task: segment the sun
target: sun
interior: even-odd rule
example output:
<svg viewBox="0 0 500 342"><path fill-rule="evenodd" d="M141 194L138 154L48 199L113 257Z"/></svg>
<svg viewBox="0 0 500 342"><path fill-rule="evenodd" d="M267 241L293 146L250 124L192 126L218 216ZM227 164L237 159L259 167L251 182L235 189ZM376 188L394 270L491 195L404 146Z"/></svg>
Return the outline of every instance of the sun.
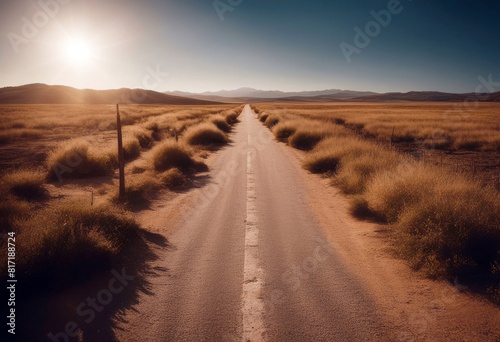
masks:
<svg viewBox="0 0 500 342"><path fill-rule="evenodd" d="M63 48L64 52L64 57L66 61L70 64L74 66L83 66L90 63L92 61L94 53L92 45L87 41L83 39L73 39L66 41Z"/></svg>

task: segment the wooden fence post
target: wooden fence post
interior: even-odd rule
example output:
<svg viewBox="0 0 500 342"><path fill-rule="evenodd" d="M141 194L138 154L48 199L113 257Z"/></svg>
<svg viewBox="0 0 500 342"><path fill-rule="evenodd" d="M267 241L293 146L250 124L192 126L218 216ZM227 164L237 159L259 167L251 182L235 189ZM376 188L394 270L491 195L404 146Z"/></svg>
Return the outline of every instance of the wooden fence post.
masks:
<svg viewBox="0 0 500 342"><path fill-rule="evenodd" d="M122 137L122 133L121 120L119 110L119 106L120 105L116 104L117 116L117 125L118 147L118 152L119 174L119 202L123 202L125 195L125 184L124 165L123 146Z"/></svg>

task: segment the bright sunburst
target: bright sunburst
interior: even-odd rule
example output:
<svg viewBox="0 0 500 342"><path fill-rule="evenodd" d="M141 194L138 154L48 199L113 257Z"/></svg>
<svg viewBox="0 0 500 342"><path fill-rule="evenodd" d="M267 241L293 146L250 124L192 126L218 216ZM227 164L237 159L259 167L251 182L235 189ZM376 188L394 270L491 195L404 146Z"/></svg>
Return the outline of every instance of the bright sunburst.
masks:
<svg viewBox="0 0 500 342"><path fill-rule="evenodd" d="M83 39L72 39L67 41L64 45L64 56L68 64L75 66L83 66L91 62L94 53L93 48L89 42Z"/></svg>

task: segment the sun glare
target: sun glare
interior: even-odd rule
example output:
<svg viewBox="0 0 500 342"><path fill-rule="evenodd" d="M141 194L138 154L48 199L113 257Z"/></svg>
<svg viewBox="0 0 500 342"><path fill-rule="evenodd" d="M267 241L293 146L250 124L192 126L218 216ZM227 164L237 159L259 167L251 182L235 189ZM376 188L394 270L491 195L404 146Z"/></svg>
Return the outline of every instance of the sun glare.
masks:
<svg viewBox="0 0 500 342"><path fill-rule="evenodd" d="M77 66L81 66L90 63L92 59L93 55L93 50L91 45L87 41L80 39L75 39L69 41L65 43L64 50L65 58L69 64Z"/></svg>

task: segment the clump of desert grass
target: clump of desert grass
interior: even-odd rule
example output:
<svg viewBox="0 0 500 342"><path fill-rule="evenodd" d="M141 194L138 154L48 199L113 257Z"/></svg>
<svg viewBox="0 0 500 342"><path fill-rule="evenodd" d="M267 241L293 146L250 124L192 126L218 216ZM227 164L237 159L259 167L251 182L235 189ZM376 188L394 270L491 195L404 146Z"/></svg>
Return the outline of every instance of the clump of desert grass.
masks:
<svg viewBox="0 0 500 342"><path fill-rule="evenodd" d="M190 181L188 176L183 173L180 169L176 168L172 168L162 173L161 173L159 178L161 183L162 184L169 189L173 190L178 189L184 187L189 184Z"/></svg>
<svg viewBox="0 0 500 342"><path fill-rule="evenodd" d="M299 125L296 121L288 120L287 121L283 121L278 123L273 127L272 131L278 141L280 141L284 142L288 141L288 138L295 133Z"/></svg>
<svg viewBox="0 0 500 342"><path fill-rule="evenodd" d="M228 133L231 131L231 127L230 125L224 116L220 115L216 115L212 117L211 116L210 122L211 122L218 128L222 131L226 133Z"/></svg>
<svg viewBox="0 0 500 342"><path fill-rule="evenodd" d="M271 129L280 122L281 119L282 121L282 117L278 114L272 113L274 114L267 115L264 121L263 121L266 126ZM260 118L262 119L265 115L264 115Z"/></svg>
<svg viewBox="0 0 500 342"><path fill-rule="evenodd" d="M400 251L416 269L422 269L432 277L457 276L463 279L486 279L500 281L497 268L500 263L500 198L499 193L490 188L485 188L461 175L446 173L441 169L427 165L411 163L394 170L377 175L367 188L365 197L371 210L385 216L389 223L394 223L398 228L398 233L401 237Z"/></svg>
<svg viewBox="0 0 500 342"><path fill-rule="evenodd" d="M216 126L212 123L203 123L198 125L190 127L184 134L184 138L187 143L191 145L205 146L220 145L226 144L229 141L227 135Z"/></svg>
<svg viewBox="0 0 500 342"><path fill-rule="evenodd" d="M202 162L196 161L193 157L193 151L189 146L182 142L179 142L168 140L155 146L151 152L150 156L151 164L153 165L153 169L158 172L163 172L175 168L179 169L185 172L196 171L207 167Z"/></svg>
<svg viewBox="0 0 500 342"><path fill-rule="evenodd" d="M48 178L52 180L57 180L63 178L87 178L111 175L114 170L114 166L116 162L116 153L109 150L100 150L90 145L90 143L82 139L78 139L69 142L50 152L47 158L46 163L48 174Z"/></svg>
<svg viewBox="0 0 500 342"><path fill-rule="evenodd" d="M335 135L339 137L344 133L342 128L336 125L318 122L309 122L302 120L297 120L296 128L295 132L290 135L288 139L288 143L293 147L298 149L307 151L313 149L317 143L326 138Z"/></svg>
<svg viewBox="0 0 500 342"><path fill-rule="evenodd" d="M122 144L123 148L123 156L125 161L130 161L135 159L139 157L141 153L141 145L139 141L136 137L125 137Z"/></svg>
<svg viewBox="0 0 500 342"><path fill-rule="evenodd" d="M155 138L155 132L154 127L157 127L157 124L153 123L148 123L148 127L151 127L151 129L147 129L146 127L138 126L139 125L134 126L130 126L126 132L132 135L138 142L141 148L146 149L151 148L153 143L156 139Z"/></svg>
<svg viewBox="0 0 500 342"><path fill-rule="evenodd" d="M131 176L126 178L125 187L125 192L122 198L119 197L119 190L116 188L112 195L111 201L116 204L122 204L129 208L135 206L147 203L151 200L159 184L155 176L150 172L141 173L140 176Z"/></svg>
<svg viewBox="0 0 500 342"><path fill-rule="evenodd" d="M237 123L238 121L239 113L241 112L241 108L239 108L237 109L226 112L225 117L226 122L230 125L233 125Z"/></svg>
<svg viewBox="0 0 500 342"><path fill-rule="evenodd" d="M262 112L258 113L258 117L259 121L262 121L260 122L265 123L268 117L269 117L269 113L261 111Z"/></svg>
<svg viewBox="0 0 500 342"><path fill-rule="evenodd" d="M250 105L251 110L256 114L258 115L261 112L260 109L253 105Z"/></svg>
<svg viewBox="0 0 500 342"><path fill-rule="evenodd" d="M15 196L20 199L27 200L38 200L42 198L46 195L46 190L44 187L46 177L44 173L38 171L28 170L20 170L3 176L0 182L0 187L2 188L4 193L8 193Z"/></svg>
<svg viewBox="0 0 500 342"><path fill-rule="evenodd" d="M0 144L5 144L17 141L29 139L38 139L42 137L44 133L41 129L19 128L13 128L5 131L0 132Z"/></svg>
<svg viewBox="0 0 500 342"><path fill-rule="evenodd" d="M110 205L96 206L74 202L65 202L38 212L24 222L18 240L18 277L28 286L34 286L38 289L57 289L71 283L89 278L89 276L107 268L113 260L123 254L126 248L134 243L140 228L130 215L123 210Z"/></svg>

